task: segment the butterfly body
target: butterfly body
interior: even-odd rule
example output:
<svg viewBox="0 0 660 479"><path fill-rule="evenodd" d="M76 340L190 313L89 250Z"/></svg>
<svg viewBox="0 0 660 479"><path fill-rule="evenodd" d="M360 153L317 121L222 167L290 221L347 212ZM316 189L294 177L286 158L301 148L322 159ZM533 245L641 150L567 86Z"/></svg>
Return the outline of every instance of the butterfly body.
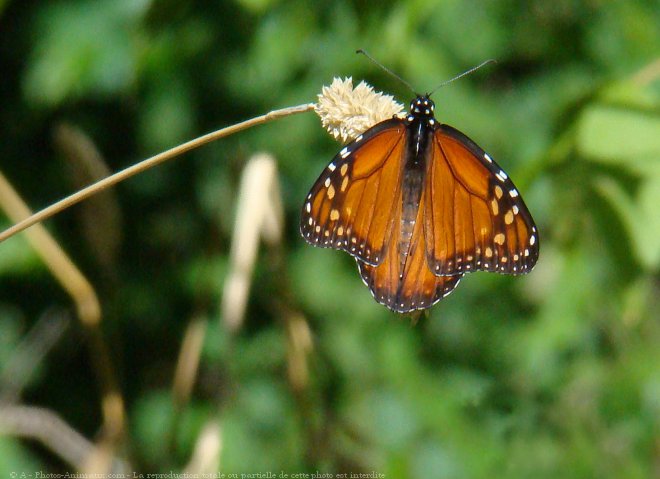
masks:
<svg viewBox="0 0 660 479"><path fill-rule="evenodd" d="M463 134L435 119L433 102L426 96L419 96L412 101L409 114L404 118L393 118L379 123L360 135L338 153L311 189L303 207L301 225L301 235L312 245L343 250L355 257L363 280L378 302L397 312L403 313L428 308L452 291L465 273L478 270L515 274L525 273L532 269L538 255L538 235L532 218L510 179L485 152Z"/></svg>
<svg viewBox="0 0 660 479"><path fill-rule="evenodd" d="M428 146L433 130L433 102L429 99L419 97L411 105L411 114L403 121L406 126L405 156L403 162L402 183L402 210L400 222L400 240L398 245L400 258L400 270L405 272L405 263L410 251L411 241L417 219L427 168L427 164L430 160Z"/></svg>

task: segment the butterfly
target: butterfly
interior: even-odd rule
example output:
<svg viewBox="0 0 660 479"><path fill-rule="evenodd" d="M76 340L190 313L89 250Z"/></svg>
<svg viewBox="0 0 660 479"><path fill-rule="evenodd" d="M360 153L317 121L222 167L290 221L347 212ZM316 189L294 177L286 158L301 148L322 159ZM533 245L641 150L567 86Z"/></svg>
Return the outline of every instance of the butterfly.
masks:
<svg viewBox="0 0 660 479"><path fill-rule="evenodd" d="M489 155L463 133L434 119L434 102L427 95L419 95L411 102L409 113L403 118L394 117L376 124L340 150L320 175L307 196L302 209L300 229L303 238L312 245L345 251L356 258L362 279L378 302L398 313L407 313L428 308L453 291L464 274L478 270L509 274L524 274L532 270L539 256L539 235L533 219L518 190L508 176Z"/></svg>

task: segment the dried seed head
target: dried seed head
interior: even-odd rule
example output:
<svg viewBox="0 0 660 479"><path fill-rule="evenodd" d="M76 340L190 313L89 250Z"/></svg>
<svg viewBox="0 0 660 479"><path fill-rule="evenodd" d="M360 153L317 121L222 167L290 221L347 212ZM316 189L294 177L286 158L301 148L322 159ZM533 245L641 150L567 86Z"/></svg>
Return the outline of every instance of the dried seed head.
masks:
<svg viewBox="0 0 660 479"><path fill-rule="evenodd" d="M404 110L404 106L396 102L391 95L386 95L380 92L375 92L372 87L362 81L353 89L352 77L342 79L334 77L332 85L323 87L315 110L321 119L323 127L336 139L344 143L350 142L369 128L380 122L393 117Z"/></svg>

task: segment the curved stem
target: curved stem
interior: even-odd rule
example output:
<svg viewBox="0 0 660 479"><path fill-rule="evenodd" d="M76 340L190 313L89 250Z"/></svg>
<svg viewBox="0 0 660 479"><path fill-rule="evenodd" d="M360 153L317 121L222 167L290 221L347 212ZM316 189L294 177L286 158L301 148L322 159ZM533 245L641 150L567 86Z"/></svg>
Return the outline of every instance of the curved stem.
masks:
<svg viewBox="0 0 660 479"><path fill-rule="evenodd" d="M272 111L268 113L216 131L205 135L185 143L142 161L93 184L43 209L0 233L0 242L5 240L37 223L43 221L77 203L82 201L95 194L139 173L184 153L213 141L230 135L239 131L283 117L312 110L315 104L310 103Z"/></svg>

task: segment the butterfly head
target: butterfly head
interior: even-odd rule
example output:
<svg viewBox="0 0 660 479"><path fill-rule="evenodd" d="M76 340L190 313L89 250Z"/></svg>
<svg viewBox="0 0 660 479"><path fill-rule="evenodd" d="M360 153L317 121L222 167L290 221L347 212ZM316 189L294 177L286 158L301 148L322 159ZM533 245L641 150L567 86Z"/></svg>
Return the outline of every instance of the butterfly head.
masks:
<svg viewBox="0 0 660 479"><path fill-rule="evenodd" d="M412 100L410 107L410 112L409 116L417 118L434 118L434 102L430 99L428 95L421 96L421 95Z"/></svg>

